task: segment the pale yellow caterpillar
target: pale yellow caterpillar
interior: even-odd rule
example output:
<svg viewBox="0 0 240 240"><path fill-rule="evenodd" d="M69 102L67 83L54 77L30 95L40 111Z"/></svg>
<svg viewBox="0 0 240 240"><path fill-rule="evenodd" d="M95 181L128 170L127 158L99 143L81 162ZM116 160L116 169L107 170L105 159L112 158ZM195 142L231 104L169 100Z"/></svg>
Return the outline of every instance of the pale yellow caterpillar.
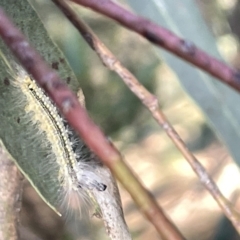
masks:
<svg viewBox="0 0 240 240"><path fill-rule="evenodd" d="M130 240L131 236L125 222L122 210L121 202L117 185L110 171L101 164L97 157L92 154L82 141L75 134L59 114L55 107L45 94L20 66L13 64L8 64L7 61L1 61L5 57L1 56L0 60L0 138L6 149L10 154L17 165L48 205L58 213L64 213L64 208L70 204L76 211L80 210L78 206L83 198L98 204L101 211L103 220L109 237L113 240ZM45 59L48 64L53 67L72 90L76 93L79 88L79 83L62 53L49 37L43 25L39 19L36 13L27 0L18 1L12 0L1 0L1 4L4 8L6 12ZM7 58L13 60L14 58L4 44L0 40L0 49ZM72 206L74 202L76 207Z"/></svg>
<svg viewBox="0 0 240 240"><path fill-rule="evenodd" d="M96 174L95 169L100 163L61 116L55 106L44 92L30 76L18 65L14 63L10 67L10 77L5 85L5 92L9 90L12 97L12 109L21 108L22 112L17 115L17 122L23 129L24 133L21 133L22 137L17 144L21 144L20 150L20 154L25 156L15 157L20 168L43 198L52 208L59 212L66 207L66 204L70 205L74 194L85 200L90 193L90 190L104 191L107 187L103 179ZM35 158L39 159L38 162L33 159L28 155L30 151L35 151ZM25 146L28 141L29 146ZM13 110L9 109L10 113ZM27 168L26 164L30 165Z"/></svg>
<svg viewBox="0 0 240 240"><path fill-rule="evenodd" d="M66 209L73 209L75 213L81 210L81 200L93 203L97 214L102 216L109 236L113 240L130 240L131 236L125 222L122 210L120 197L116 183L109 170L102 165L98 159L88 148L84 143L69 126L59 113L55 106L44 92L28 74L19 66L19 65L15 64L8 65L9 73L0 80L0 137L6 149L9 152L20 169L46 203L59 214L66 213Z"/></svg>

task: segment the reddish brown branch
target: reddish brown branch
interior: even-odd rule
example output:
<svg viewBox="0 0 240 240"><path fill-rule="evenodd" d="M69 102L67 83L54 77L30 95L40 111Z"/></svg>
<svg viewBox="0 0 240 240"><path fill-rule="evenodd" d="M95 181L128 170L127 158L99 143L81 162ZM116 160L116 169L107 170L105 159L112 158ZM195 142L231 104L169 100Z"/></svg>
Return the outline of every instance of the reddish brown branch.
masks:
<svg viewBox="0 0 240 240"><path fill-rule="evenodd" d="M172 126L168 121L164 114L159 107L158 101L157 97L152 94L128 71L110 51L98 38L92 31L75 13L63 0L52 0L63 12L79 31L87 42L88 42L91 48L95 50L99 57L106 67L116 72L133 93L137 96L152 114L152 115L158 123L166 132L170 138L186 159L189 163L197 175L199 179L205 187L211 194L227 217L231 220L237 231L240 233L240 222L239 215L232 207L231 203L228 202L220 191L216 184L208 174L202 165L188 149L183 141L175 130Z"/></svg>
<svg viewBox="0 0 240 240"><path fill-rule="evenodd" d="M48 66L46 64L40 56L30 45L23 35L13 24L7 17L0 7L0 35L3 40L12 51L22 65L44 89L54 101L70 124L80 135L87 144L111 170L129 192L146 217L151 221L161 235L163 239L174 240L183 240L184 238L176 228L164 214L162 210L152 196L142 185L124 162L120 154L108 140L97 126L92 121L89 117L86 111L79 103L77 99L69 89L66 84L63 83L55 72ZM141 198L137 198L140 194Z"/></svg>
<svg viewBox="0 0 240 240"><path fill-rule="evenodd" d="M238 91L240 91L240 72L228 66L224 63L210 56L205 52L196 47L195 45L187 40L182 39L177 36L173 33L166 29L157 25L149 20L139 16L129 11L118 5L110 0L70 0L76 3L82 5L100 13L118 22L127 28L138 33L147 39L151 42L167 50L210 74L225 83L229 85Z"/></svg>

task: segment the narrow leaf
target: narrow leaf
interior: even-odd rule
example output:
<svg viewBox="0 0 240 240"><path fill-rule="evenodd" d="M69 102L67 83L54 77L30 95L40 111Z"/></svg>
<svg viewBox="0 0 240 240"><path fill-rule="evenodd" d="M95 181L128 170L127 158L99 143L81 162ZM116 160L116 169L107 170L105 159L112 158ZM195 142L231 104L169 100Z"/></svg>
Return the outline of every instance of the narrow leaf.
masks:
<svg viewBox="0 0 240 240"><path fill-rule="evenodd" d="M214 130L227 147L238 165L240 165L240 158L239 160L240 150L239 146L240 138L240 109L236 103L240 101L240 95L229 87L214 79L210 76L165 51L161 50L158 47L156 50L159 56L165 60L166 62L178 76L179 80L186 91L194 100L202 110ZM138 0L128 0L128 2L133 9L139 14L148 18L160 25L172 31L181 37L190 41L189 44L192 42L216 58L221 59L221 57L217 49L216 41L209 30L204 21L195 2L191 0L181 0L177 1L171 0L142 0L140 5Z"/></svg>

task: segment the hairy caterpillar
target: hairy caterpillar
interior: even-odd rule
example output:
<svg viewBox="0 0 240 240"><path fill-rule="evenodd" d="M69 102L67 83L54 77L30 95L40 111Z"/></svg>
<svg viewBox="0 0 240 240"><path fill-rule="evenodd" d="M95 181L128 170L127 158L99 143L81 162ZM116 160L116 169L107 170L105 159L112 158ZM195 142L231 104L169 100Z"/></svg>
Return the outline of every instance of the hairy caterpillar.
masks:
<svg viewBox="0 0 240 240"><path fill-rule="evenodd" d="M70 193L75 193L85 200L92 190L104 191L107 187L103 179L99 176L95 170L101 164L93 154L89 150L59 113L55 106L44 92L30 76L18 65L14 63L11 68L9 64L11 80L5 86L9 91L12 96L13 106L16 105L17 97L23 111L17 118L17 122L23 127L23 131L26 131L24 137L27 142L36 150L35 154L44 153L44 157L39 162L35 162L32 171L26 171L26 162L30 163L33 159L24 158L25 163L22 161L16 161L20 168L36 188L45 201L59 213L64 206L64 198L68 205L73 195ZM29 152L23 144L21 149L23 154ZM31 132L31 127L35 131L31 136L27 135L27 131ZM46 188L50 188L52 196L50 196ZM14 109L9 109L10 113ZM19 139L20 143L24 140Z"/></svg>
<svg viewBox="0 0 240 240"><path fill-rule="evenodd" d="M131 236L129 232L123 215L121 201L117 185L110 171L101 164L96 156L92 154L82 141L77 138L75 134L59 114L47 107L49 112L46 112L40 108L48 104L48 100L41 102L35 108L29 103L36 103L37 98L44 100L43 92L36 92L35 83L26 73L21 67L15 64L12 65L0 60L0 137L1 141L8 152L35 189L48 205L57 212L65 214L66 205L73 209L74 213L78 212L80 203L79 199L86 199L99 208L94 210L100 210L108 236L113 240L130 240ZM23 32L28 38L31 43L41 54L45 59L58 73L62 79L66 81L71 89L76 93L80 86L77 79L61 51L56 46L49 37L42 23L28 1L2 0L1 2L6 11L15 23ZM5 55L9 59L15 59L3 43L0 40L0 48L3 53L1 57L3 60ZM58 155L65 151L69 152L68 148L72 149L74 153L70 155L67 161ZM54 118L49 120L50 124L40 119L42 114L46 114L48 118L54 114ZM70 140L70 144L66 144L64 135ZM63 122L64 128L58 126L58 123ZM57 130L49 133L50 128L54 130L54 125ZM56 135L61 135L55 143ZM39 115L34 114L36 110L39 111ZM55 149L54 151L51 139L54 143ZM58 147L63 145L64 149ZM76 159L73 161L69 161L69 159ZM19 9L16 11L11 11L14 9ZM30 85L27 85L31 79Z"/></svg>
<svg viewBox="0 0 240 240"><path fill-rule="evenodd" d="M64 213L67 205L72 209L81 210L79 200L86 200L94 204L97 215L101 214L105 224L107 232L111 239L121 240L122 239L129 240L131 237L123 215L119 193L116 183L110 171L102 165L96 156L92 153L61 116L54 105L39 86L27 74L22 68L14 63L12 68L9 64L8 67L11 70L9 75L0 80L0 117L1 121L0 136L4 145L13 158L13 159L46 203L59 214Z"/></svg>

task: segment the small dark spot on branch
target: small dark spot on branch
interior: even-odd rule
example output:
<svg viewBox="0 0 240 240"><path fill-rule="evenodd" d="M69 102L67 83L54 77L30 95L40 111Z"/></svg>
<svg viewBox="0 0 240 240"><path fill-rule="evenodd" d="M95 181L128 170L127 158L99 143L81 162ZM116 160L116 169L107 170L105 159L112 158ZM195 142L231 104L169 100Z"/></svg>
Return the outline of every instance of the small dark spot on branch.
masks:
<svg viewBox="0 0 240 240"><path fill-rule="evenodd" d="M52 64L52 68L56 70L58 70L59 69L58 65L59 67L59 62L53 62Z"/></svg>
<svg viewBox="0 0 240 240"><path fill-rule="evenodd" d="M65 62L64 58L61 58L59 59L60 63L64 63Z"/></svg>
<svg viewBox="0 0 240 240"><path fill-rule="evenodd" d="M71 81L71 78L69 77L67 77L66 81L68 85Z"/></svg>
<svg viewBox="0 0 240 240"><path fill-rule="evenodd" d="M6 78L8 77L4 78L4 84L7 86L11 85L10 84L10 82L8 78Z"/></svg>
<svg viewBox="0 0 240 240"><path fill-rule="evenodd" d="M88 43L93 50L95 50L95 44L94 46L93 36L89 33L84 33L83 36L84 38Z"/></svg>
<svg viewBox="0 0 240 240"><path fill-rule="evenodd" d="M164 39L159 38L155 33L148 31L146 31L143 35L151 42L155 44L157 44L162 46L166 43L162 40Z"/></svg>
<svg viewBox="0 0 240 240"><path fill-rule="evenodd" d="M112 232L111 227L108 225L104 226L106 227L106 232L109 234Z"/></svg>
<svg viewBox="0 0 240 240"><path fill-rule="evenodd" d="M190 41L182 39L181 41L180 39L180 50L184 53L186 53L192 56L194 56L196 51L196 48L194 44Z"/></svg>
<svg viewBox="0 0 240 240"><path fill-rule="evenodd" d="M240 71L239 70L235 70L233 74L234 80L235 82L240 83Z"/></svg>
<svg viewBox="0 0 240 240"><path fill-rule="evenodd" d="M20 123L20 118L18 117L17 119L17 123Z"/></svg>

